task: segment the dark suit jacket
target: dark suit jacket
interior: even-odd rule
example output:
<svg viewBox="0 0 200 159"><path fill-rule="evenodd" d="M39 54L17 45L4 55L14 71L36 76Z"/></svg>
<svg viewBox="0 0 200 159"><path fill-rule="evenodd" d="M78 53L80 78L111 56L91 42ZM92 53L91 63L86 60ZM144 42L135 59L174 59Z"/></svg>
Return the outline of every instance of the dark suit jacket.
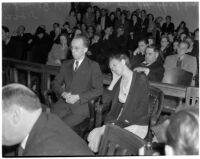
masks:
<svg viewBox="0 0 200 159"><path fill-rule="evenodd" d="M89 112L87 104L89 100L102 94L103 90L103 79L101 71L99 66L96 62L91 60L86 57L85 58L81 64L76 72L74 72L73 68L74 60L68 60L63 63L60 70L52 84L53 90L60 96L64 91L69 92L71 92L71 94L77 94L81 97L79 103L75 103L74 109L77 109L77 111L81 112L85 115L87 115L83 113ZM62 87L63 84L65 84L65 88Z"/></svg>
<svg viewBox="0 0 200 159"><path fill-rule="evenodd" d="M22 155L25 156L90 156L94 154L90 151L90 150L85 142L69 127L64 123L56 116L50 113L42 113L36 122L32 129L30 133L26 144L25 149Z"/></svg>
<svg viewBox="0 0 200 159"><path fill-rule="evenodd" d="M174 25L171 21L170 23L167 27L167 23L164 23L162 26L162 32L165 33L173 33L174 31Z"/></svg>
<svg viewBox="0 0 200 159"><path fill-rule="evenodd" d="M156 61L150 65L149 66L145 66L141 64L140 67L142 67L149 68L150 70L150 71L147 77L149 81L160 82L161 82L164 75L164 68L162 63L158 62L158 60Z"/></svg>
<svg viewBox="0 0 200 159"><path fill-rule="evenodd" d="M106 115L105 123L114 123L122 128L131 125L148 125L149 116L148 114L148 110L149 90L149 86L148 81L145 75L142 73L133 72L133 76L131 85L128 96L127 97L126 102L123 107L125 107L124 108L120 116L119 115L121 109L119 106L119 102L118 98L120 89L120 82L121 80L118 81L115 87L117 87L118 88L114 88L115 92L114 97L113 95L111 109L107 116Z"/></svg>

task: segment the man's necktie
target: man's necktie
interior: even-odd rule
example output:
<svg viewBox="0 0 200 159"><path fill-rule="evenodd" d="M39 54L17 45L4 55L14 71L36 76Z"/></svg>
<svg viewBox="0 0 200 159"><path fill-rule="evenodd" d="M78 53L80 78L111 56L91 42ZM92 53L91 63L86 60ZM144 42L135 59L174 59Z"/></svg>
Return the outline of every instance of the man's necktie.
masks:
<svg viewBox="0 0 200 159"><path fill-rule="evenodd" d="M182 59L181 61L180 56L177 61L176 66L177 68L181 68L182 63Z"/></svg>
<svg viewBox="0 0 200 159"><path fill-rule="evenodd" d="M23 149L21 145L18 147L18 156L23 156L24 149Z"/></svg>
<svg viewBox="0 0 200 159"><path fill-rule="evenodd" d="M79 62L77 61L75 61L75 66L74 71L76 72L78 68Z"/></svg>

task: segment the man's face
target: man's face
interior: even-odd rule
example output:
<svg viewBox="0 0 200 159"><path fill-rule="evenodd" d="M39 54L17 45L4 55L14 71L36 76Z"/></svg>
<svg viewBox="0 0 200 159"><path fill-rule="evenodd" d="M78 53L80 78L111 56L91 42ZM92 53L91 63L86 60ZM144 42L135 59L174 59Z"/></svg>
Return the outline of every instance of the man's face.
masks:
<svg viewBox="0 0 200 159"><path fill-rule="evenodd" d="M166 21L167 23L171 22L171 21L170 17L166 17Z"/></svg>
<svg viewBox="0 0 200 159"><path fill-rule="evenodd" d="M186 43L180 43L178 49L178 53L179 55L183 55L187 52L188 46Z"/></svg>
<svg viewBox="0 0 200 159"><path fill-rule="evenodd" d="M18 121L16 118L15 114L13 112L7 113L9 112L3 112L2 121L2 144L8 146L14 145L20 143L23 139L22 134L23 130L21 129L20 129Z"/></svg>
<svg viewBox="0 0 200 159"><path fill-rule="evenodd" d="M85 57L85 53L86 53L88 49L85 47L82 39L73 39L71 43L71 49L73 57L75 60L79 60Z"/></svg>
<svg viewBox="0 0 200 159"><path fill-rule="evenodd" d="M17 30L18 34L20 35L24 33L24 29L23 26L19 26Z"/></svg>
<svg viewBox="0 0 200 159"><path fill-rule="evenodd" d="M174 50L178 50L178 47L179 43L177 41L173 43L173 48Z"/></svg>
<svg viewBox="0 0 200 159"><path fill-rule="evenodd" d="M157 60L158 54L159 53L153 52L155 51L151 48L147 48L146 51L145 57L145 61L149 64L151 64Z"/></svg>
<svg viewBox="0 0 200 159"><path fill-rule="evenodd" d="M41 34L37 34L37 36L40 40L41 39L44 37L44 33L39 33Z"/></svg>

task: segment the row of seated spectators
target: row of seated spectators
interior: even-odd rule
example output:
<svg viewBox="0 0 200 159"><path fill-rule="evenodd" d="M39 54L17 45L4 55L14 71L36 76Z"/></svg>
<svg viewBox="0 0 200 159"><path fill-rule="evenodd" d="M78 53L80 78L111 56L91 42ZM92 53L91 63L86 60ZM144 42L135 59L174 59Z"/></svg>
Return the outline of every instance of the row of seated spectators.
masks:
<svg viewBox="0 0 200 159"><path fill-rule="evenodd" d="M121 10L120 8L116 8L115 12L109 12L109 10L105 8L100 8L96 6L89 6L84 14L83 14L77 10L71 10L67 19L68 21L64 23L62 28L59 23L53 23L53 30L48 34L44 25L40 25L36 30L34 35L25 32L25 26L19 26L16 32L14 32L11 36L7 27L3 26L3 57L9 57L39 63L59 66L63 60L72 58L70 47L70 43L74 36L81 33L87 35L90 40L90 47L87 56L99 63L103 73L109 73L108 64L108 58L115 52L121 52L127 54L131 59L132 68L138 71L144 71L143 69L145 61L148 65L144 66L149 68L151 72L155 72L155 78L151 75L150 80L157 81L161 81L163 76L164 69L163 68L163 63L165 69L172 66L172 64L168 64L168 61L172 61L170 57L166 62L167 56L174 55L173 59L175 64L180 56L176 55L182 49L179 42L184 42L186 43L181 45L187 45L183 54L187 54L187 56L181 56L181 62L182 60L181 68L193 73L193 77L198 73L199 41L198 43L199 31L197 28L192 34L188 29L185 22L182 20L176 30L172 21L171 23L171 16L166 16L166 21L162 24L163 17L154 18L152 14L147 14L145 10L137 9L131 13L129 10ZM149 45L154 47L154 52L159 53L153 57L149 57L146 49ZM145 71L147 75L150 71ZM152 58L150 62L148 58Z"/></svg>

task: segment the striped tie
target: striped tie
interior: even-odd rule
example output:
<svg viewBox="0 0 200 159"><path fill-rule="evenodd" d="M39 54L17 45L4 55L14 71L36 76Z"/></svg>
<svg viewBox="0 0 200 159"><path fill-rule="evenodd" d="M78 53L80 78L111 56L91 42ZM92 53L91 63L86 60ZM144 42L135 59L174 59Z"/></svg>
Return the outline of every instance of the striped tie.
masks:
<svg viewBox="0 0 200 159"><path fill-rule="evenodd" d="M78 68L79 62L77 61L75 61L75 66L74 71L76 72Z"/></svg>

